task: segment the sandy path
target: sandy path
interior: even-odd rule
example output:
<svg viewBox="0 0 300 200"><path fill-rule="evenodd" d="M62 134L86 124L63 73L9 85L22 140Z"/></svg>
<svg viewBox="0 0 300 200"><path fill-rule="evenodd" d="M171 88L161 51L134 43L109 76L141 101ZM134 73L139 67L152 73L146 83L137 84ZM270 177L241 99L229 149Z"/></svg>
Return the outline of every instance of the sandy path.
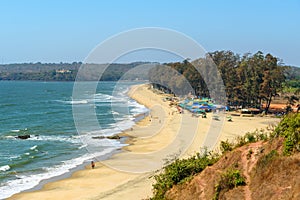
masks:
<svg viewBox="0 0 300 200"><path fill-rule="evenodd" d="M130 91L130 96L151 109L151 118L146 118L137 124L133 129L123 133L130 136L128 141L131 145L124 148L124 152L115 155L110 159L102 163L96 163L96 169L90 169L89 165L86 169L75 172L72 177L51 183L46 184L42 190L31 192L25 192L15 195L11 199L105 199L131 199L142 199L151 196L153 179L148 179L154 172L139 173L151 169L159 169L168 155L181 153L181 157L191 155L198 151L206 138L209 140L210 134L207 138L207 133L212 133L216 134L219 140L232 139L238 135L242 135L249 131L265 127L269 124L276 123L279 119L254 117L250 118L242 117L233 117L233 122L215 122L210 114L205 118L198 118L192 117L190 113L178 114L174 109L169 107L169 103L162 100L164 96L153 93L146 85L135 87ZM221 127L220 133L213 133Z"/></svg>

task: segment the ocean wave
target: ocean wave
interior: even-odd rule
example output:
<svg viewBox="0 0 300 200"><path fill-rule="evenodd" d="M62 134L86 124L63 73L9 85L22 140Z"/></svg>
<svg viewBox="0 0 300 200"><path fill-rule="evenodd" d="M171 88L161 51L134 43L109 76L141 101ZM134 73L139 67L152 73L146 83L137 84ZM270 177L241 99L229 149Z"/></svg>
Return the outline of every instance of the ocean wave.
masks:
<svg viewBox="0 0 300 200"><path fill-rule="evenodd" d="M134 115L145 113L149 111L150 110L145 107L136 107L134 108L133 108L129 111Z"/></svg>
<svg viewBox="0 0 300 200"><path fill-rule="evenodd" d="M83 144L85 145L81 145L80 147L77 148L80 149L87 147L87 144Z"/></svg>
<svg viewBox="0 0 300 200"><path fill-rule="evenodd" d="M0 171L2 171L2 172L10 170L10 166L9 165L5 165L0 167Z"/></svg>
<svg viewBox="0 0 300 200"><path fill-rule="evenodd" d="M17 139L15 137L17 136L7 135L9 136L4 136L5 139Z"/></svg>
<svg viewBox="0 0 300 200"><path fill-rule="evenodd" d="M31 147L30 150L37 151L37 147L39 146L35 145Z"/></svg>
<svg viewBox="0 0 300 200"><path fill-rule="evenodd" d="M93 159L96 157L104 156L112 152L117 148L108 148L100 152L92 154L86 154L80 157L72 159L65 161L62 162L62 164L47 168L43 168L44 172L44 173L28 175L21 175L17 174L16 177L17 179L9 181L0 186L0 199L4 199L9 197L15 194L25 190L30 189L36 186L43 180L62 175L63 174L70 172L70 170L82 164L86 161Z"/></svg>
<svg viewBox="0 0 300 200"><path fill-rule="evenodd" d="M66 101L66 103L74 105L75 104L86 104L90 101L86 100L72 100L70 101Z"/></svg>
<svg viewBox="0 0 300 200"><path fill-rule="evenodd" d="M120 121L115 123L109 124L109 128L101 129L102 130L92 131L88 133L92 135L96 135L111 136L120 133L130 128L135 124L134 119L133 117L128 116L125 118L120 118Z"/></svg>
<svg viewBox="0 0 300 200"><path fill-rule="evenodd" d="M19 155L14 155L9 157L10 161L14 160L15 159L20 159L22 157Z"/></svg>
<svg viewBox="0 0 300 200"><path fill-rule="evenodd" d="M29 138L25 140L32 141L59 141L64 142L73 143L75 144L80 143L80 136L70 136L52 135L30 135L30 138ZM12 139L17 140L16 135L6 135L8 136L4 136L1 138L8 139ZM33 150L37 147L32 146L35 148L31 150Z"/></svg>
<svg viewBox="0 0 300 200"><path fill-rule="evenodd" d="M45 135L40 135L36 136L32 136L26 140L46 141L55 141L66 142L76 144L81 143L80 138L77 138L73 136L64 136L48 135L49 136Z"/></svg>
<svg viewBox="0 0 300 200"><path fill-rule="evenodd" d="M66 101L62 100L56 100L56 102L58 102L71 105L82 104L87 104L90 102L86 99L84 100L64 100Z"/></svg>
<svg viewBox="0 0 300 200"><path fill-rule="evenodd" d="M112 111L110 112L114 115L120 115L120 113L115 111Z"/></svg>

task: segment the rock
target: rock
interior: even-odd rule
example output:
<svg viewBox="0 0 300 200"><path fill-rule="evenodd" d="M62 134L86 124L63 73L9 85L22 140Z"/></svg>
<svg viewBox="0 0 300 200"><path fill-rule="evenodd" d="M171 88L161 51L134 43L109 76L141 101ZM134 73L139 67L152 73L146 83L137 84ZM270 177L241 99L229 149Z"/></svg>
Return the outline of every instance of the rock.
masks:
<svg viewBox="0 0 300 200"><path fill-rule="evenodd" d="M95 136L91 138L96 139L117 139L117 140L122 138L120 136L116 134L117 135L109 136Z"/></svg>
<svg viewBox="0 0 300 200"><path fill-rule="evenodd" d="M112 136L108 136L107 139L120 139L120 136L118 135L114 135Z"/></svg>
<svg viewBox="0 0 300 200"><path fill-rule="evenodd" d="M26 139L30 138L30 135L20 135L15 138L19 139Z"/></svg>
<svg viewBox="0 0 300 200"><path fill-rule="evenodd" d="M91 138L95 139L105 139L107 137L103 136L95 136Z"/></svg>

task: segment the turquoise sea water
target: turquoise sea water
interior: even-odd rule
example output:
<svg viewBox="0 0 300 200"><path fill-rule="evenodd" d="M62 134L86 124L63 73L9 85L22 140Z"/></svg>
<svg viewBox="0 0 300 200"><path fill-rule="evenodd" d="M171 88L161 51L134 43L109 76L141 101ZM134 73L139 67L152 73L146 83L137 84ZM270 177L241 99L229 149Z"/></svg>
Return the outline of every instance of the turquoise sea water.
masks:
<svg viewBox="0 0 300 200"><path fill-rule="evenodd" d="M134 124L135 116L140 113L147 112L147 109L125 95L130 86L137 83L125 82L121 84L114 82L100 82L96 92L87 90L83 99L72 100L73 82L26 82L4 81L0 83L0 199L8 197L15 193L31 188L37 185L40 181L69 172L69 170L97 156L107 155L121 146L124 146L119 141L92 139L92 136L105 135L112 135L130 127ZM84 132L78 135L73 119L72 106L82 107L86 106L95 109L99 127L91 127L91 131ZM17 135L30 135L30 138L26 140L16 139ZM87 86L95 83L85 82Z"/></svg>

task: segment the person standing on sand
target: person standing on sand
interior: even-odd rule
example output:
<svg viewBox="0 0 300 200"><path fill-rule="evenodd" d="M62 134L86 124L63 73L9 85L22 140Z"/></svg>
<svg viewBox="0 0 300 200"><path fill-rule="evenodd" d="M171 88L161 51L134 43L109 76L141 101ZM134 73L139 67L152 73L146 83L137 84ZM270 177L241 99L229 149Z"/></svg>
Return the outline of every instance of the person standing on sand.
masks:
<svg viewBox="0 0 300 200"><path fill-rule="evenodd" d="M93 170L95 168L95 164L94 161L91 161L91 166Z"/></svg>

